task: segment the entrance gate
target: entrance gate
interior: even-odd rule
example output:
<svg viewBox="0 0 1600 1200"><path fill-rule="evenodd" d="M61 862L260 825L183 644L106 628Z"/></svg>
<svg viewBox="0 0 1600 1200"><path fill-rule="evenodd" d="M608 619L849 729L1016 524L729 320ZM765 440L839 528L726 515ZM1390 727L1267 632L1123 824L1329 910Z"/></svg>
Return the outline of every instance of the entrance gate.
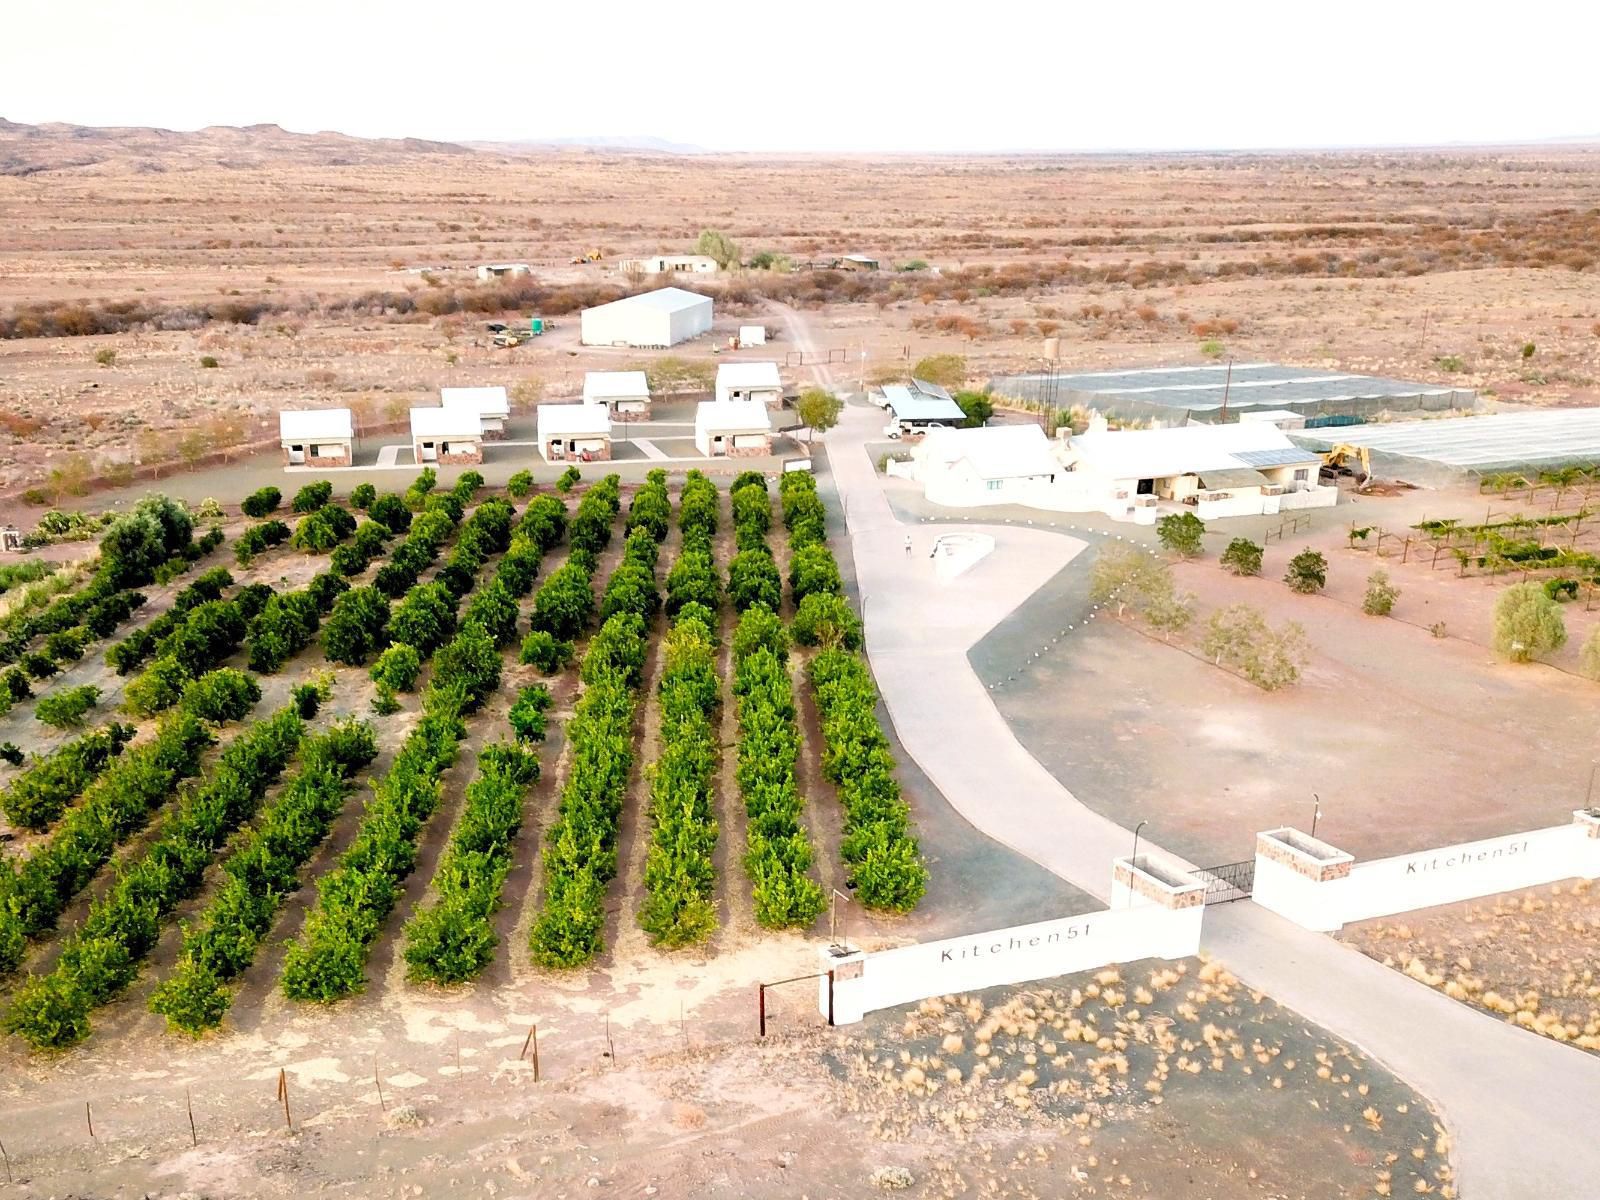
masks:
<svg viewBox="0 0 1600 1200"><path fill-rule="evenodd" d="M1194 873L1196 878L1206 885L1204 904L1224 903L1249 898L1253 889L1256 864L1254 858L1244 861L1197 869Z"/></svg>

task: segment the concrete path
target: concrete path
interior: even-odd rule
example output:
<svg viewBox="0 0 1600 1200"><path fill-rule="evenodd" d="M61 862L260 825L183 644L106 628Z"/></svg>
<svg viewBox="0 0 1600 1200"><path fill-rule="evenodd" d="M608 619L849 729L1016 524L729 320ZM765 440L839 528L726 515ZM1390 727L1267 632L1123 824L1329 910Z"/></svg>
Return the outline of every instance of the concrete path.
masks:
<svg viewBox="0 0 1600 1200"><path fill-rule="evenodd" d="M851 404L827 439L832 472L846 515L866 624L868 654L900 740L953 806L983 832L1099 897L1108 893L1110 859L1131 849L1132 833L1085 807L1019 744L968 663L967 650L1081 550L1082 540L1039 530L972 522L901 525L864 448L882 416L869 406ZM1243 980L1380 1061L1436 1103L1452 1136L1461 1195L1468 1198L1575 1200L1600 1196L1600 1142L1585 1129L1600 1110L1600 1058L1567 1048L1461 1005L1328 937L1301 929L1245 901L1208 910L1204 945ZM964 530L994 535L997 549L966 574L945 584L935 577L927 555L934 537ZM903 547L909 531L915 553L908 560Z"/></svg>

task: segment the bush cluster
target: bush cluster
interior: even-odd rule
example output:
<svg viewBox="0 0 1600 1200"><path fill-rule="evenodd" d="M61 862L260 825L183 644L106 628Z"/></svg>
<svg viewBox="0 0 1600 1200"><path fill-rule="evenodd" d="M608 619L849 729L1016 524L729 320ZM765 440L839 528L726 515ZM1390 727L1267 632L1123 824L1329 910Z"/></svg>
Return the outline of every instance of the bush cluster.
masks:
<svg viewBox="0 0 1600 1200"><path fill-rule="evenodd" d="M369 519L358 524L349 543L335 547L330 557L330 570L345 578L349 578L361 574L371 562L382 555L392 532L387 526Z"/></svg>
<svg viewBox="0 0 1600 1200"><path fill-rule="evenodd" d="M166 1017L170 1027L195 1035L220 1023L234 999L227 986L249 966L282 905L299 888L298 872L322 843L352 790L352 777L376 757L376 741L370 725L345 720L301 747L299 771L221 865L223 879L211 901L186 928L176 967L150 997L150 1010Z"/></svg>
<svg viewBox="0 0 1600 1200"><path fill-rule="evenodd" d="M254 706L262 696L260 687L252 676L233 668L220 668L190 681L184 688L179 702L183 709L202 720L216 724L241 720Z"/></svg>
<svg viewBox="0 0 1600 1200"><path fill-rule="evenodd" d="M280 545L291 538L291 529L282 521L275 518L264 521L245 530L235 542L235 561L242 567L250 565L254 559L270 548Z"/></svg>
<svg viewBox="0 0 1600 1200"><path fill-rule="evenodd" d="M241 510L246 516L256 519L264 518L279 508L282 502L281 490L271 485L259 489L244 498L241 502Z"/></svg>
<svg viewBox="0 0 1600 1200"><path fill-rule="evenodd" d="M182 781L198 772L202 753L214 739L204 719L182 706L164 718L152 740L126 751L84 790L80 803L67 812L53 836L15 868L8 859L0 861L0 975L12 969L21 959L25 938L37 937L52 928L62 912L110 858L117 847L145 826L148 819Z"/></svg>
<svg viewBox="0 0 1600 1200"><path fill-rule="evenodd" d="M750 877L757 920L768 929L808 925L822 909L826 897L809 873L815 856L802 819L803 799L794 774L801 746L793 692L787 669L788 635L773 609L761 603L748 609L741 618L733 640L739 738L737 777L749 820L744 863Z"/></svg>
<svg viewBox="0 0 1600 1200"><path fill-rule="evenodd" d="M338 596L324 625L322 642L325 656L329 661L358 666L388 645L391 611L388 599L377 586L363 586L349 589Z"/></svg>
<svg viewBox="0 0 1600 1200"><path fill-rule="evenodd" d="M48 828L83 790L109 767L135 732L132 726L113 723L102 729L83 735L47 756L35 760L0 793L0 808L14 826L37 832Z"/></svg>
<svg viewBox="0 0 1600 1200"><path fill-rule="evenodd" d="M463 526L454 549L437 578L459 599L473 590L477 575L483 564L492 555L502 553L507 549L512 538L514 511L507 501L498 498L486 501L477 508ZM454 491L429 502L442 505L450 501L460 501L459 493Z"/></svg>
<svg viewBox="0 0 1600 1200"><path fill-rule="evenodd" d="M268 598L259 613L250 621L246 636L249 669L264 674L274 673L291 657L310 643L315 637L321 622L321 611L316 599L309 589L275 594Z"/></svg>
<svg viewBox="0 0 1600 1200"><path fill-rule="evenodd" d="M385 776L375 784L354 839L334 869L317 881L318 898L300 937L288 947L281 985L289 999L330 1002L359 991L365 984L364 964L372 943L398 898L400 884L416 865L416 839L424 823L437 807L441 796L440 774L453 762L464 733L462 692L451 687L432 687L425 696L422 718L405 740Z"/></svg>
<svg viewBox="0 0 1600 1200"><path fill-rule="evenodd" d="M74 728L82 724L89 711L97 705L101 693L97 685L85 684L58 690L39 699L35 707L35 716L37 720L57 728Z"/></svg>
<svg viewBox="0 0 1600 1200"><path fill-rule="evenodd" d="M489 919L500 905L504 882L511 865L511 843L521 823L524 794L539 775L538 755L519 743L494 743L479 752L477 776L466 790L464 807L434 876L435 902L419 911L406 925L404 954L411 977L443 984L462 983L476 976L491 962L498 940Z"/></svg>
<svg viewBox="0 0 1600 1200"><path fill-rule="evenodd" d="M620 477L612 473L586 490L573 515L567 531L572 560L584 563L588 574L593 574L599 556L611 542L613 521L620 511Z"/></svg>
<svg viewBox="0 0 1600 1200"><path fill-rule="evenodd" d="M630 536L637 530L644 529L658 544L665 540L671 524L671 505L666 482L666 472L660 469L654 469L647 473L646 481L631 501L625 526L625 533Z"/></svg>
<svg viewBox="0 0 1600 1200"><path fill-rule="evenodd" d="M169 609L147 625L130 633L128 637L110 647L105 656L106 663L120 675L125 676L160 650L192 610L207 602L220 600L225 590L233 584L233 577L225 568L217 567L203 573L177 593Z"/></svg>
<svg viewBox="0 0 1600 1200"><path fill-rule="evenodd" d="M631 661L642 663L646 648L643 622L633 613L613 616L590 643L582 668L584 689L566 729L571 753L568 777L559 798L557 819L548 829L543 854L545 869L545 901L531 933L533 959L548 967L574 967L589 961L603 949L606 886L616 873L616 836L632 760L631 737L635 700Z"/></svg>
<svg viewBox="0 0 1600 1200"><path fill-rule="evenodd" d="M327 480L319 480L307 484L300 488L293 499L291 505L292 511L297 514L307 514L315 512L328 504L332 496L333 484Z"/></svg>
<svg viewBox="0 0 1600 1200"><path fill-rule="evenodd" d="M835 785L846 816L841 853L847 866L847 881L867 908L900 912L912 910L926 890L927 873L894 772L895 763L876 716L878 696L868 668L859 655L838 648L819 651L807 668L816 695L824 744L823 771Z"/></svg>
<svg viewBox="0 0 1600 1200"><path fill-rule="evenodd" d="M434 562L459 521L449 508L440 506L413 518L407 536L392 552L389 561L380 567L373 578L373 585L390 598L398 599L414 586L424 570Z"/></svg>
<svg viewBox="0 0 1600 1200"><path fill-rule="evenodd" d="M814 477L806 472L791 472L783 475L779 486L782 511L791 547L796 550L806 546L826 543L826 510L817 492Z"/></svg>
<svg viewBox="0 0 1600 1200"><path fill-rule="evenodd" d="M243 641L247 632L247 623L235 602L222 600L205 601L188 612L179 626L157 648L157 658L125 688L124 703L127 711L148 717L176 703L185 685L229 658Z"/></svg>
<svg viewBox="0 0 1600 1200"><path fill-rule="evenodd" d="M698 614L681 615L665 639L663 673L657 690L661 721L661 753L652 770L649 807L653 830L644 868L645 897L637 919L654 944L673 948L704 942L716 929L714 854L719 831L713 808L713 791L720 747L714 719L720 700L714 634Z"/></svg>
<svg viewBox="0 0 1600 1200"><path fill-rule="evenodd" d="M622 560L611 574L601 600L600 614L603 621L620 612L631 612L648 621L661 608L661 597L655 574L659 553L659 546L649 529L641 528L628 535Z"/></svg>
<svg viewBox="0 0 1600 1200"><path fill-rule="evenodd" d="M324 554L331 551L348 537L355 532L357 525L355 518L343 508L330 502L304 516L297 524L291 539L291 547L310 553Z"/></svg>
<svg viewBox="0 0 1600 1200"><path fill-rule="evenodd" d="M36 1049L57 1047L79 1041L89 1033L88 1013L116 997L137 975L139 964L158 942L161 920L200 888L204 872L231 833L254 814L270 785L279 776L299 745L305 726L293 708L285 708L233 740L202 784L187 794L163 824L153 843L133 865L122 871L106 897L92 904L84 921L65 942L55 968L47 977L32 977L19 986L4 1019L5 1029L23 1037Z"/></svg>

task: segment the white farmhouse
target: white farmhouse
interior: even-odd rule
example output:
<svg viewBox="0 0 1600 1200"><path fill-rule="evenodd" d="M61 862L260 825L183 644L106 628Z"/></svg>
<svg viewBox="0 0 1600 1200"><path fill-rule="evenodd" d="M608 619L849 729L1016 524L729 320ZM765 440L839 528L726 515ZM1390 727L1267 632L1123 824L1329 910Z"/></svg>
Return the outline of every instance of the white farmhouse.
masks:
<svg viewBox="0 0 1600 1200"><path fill-rule="evenodd" d="M625 274L699 274L706 275L715 274L718 269L717 260L707 255L688 254L684 255L659 255L648 257L621 260L618 265Z"/></svg>
<svg viewBox="0 0 1600 1200"><path fill-rule="evenodd" d="M602 461L611 459L610 415L606 406L584 403L540 404L537 409L537 434L540 453L547 462L580 461Z"/></svg>
<svg viewBox="0 0 1600 1200"><path fill-rule="evenodd" d="M695 424L695 444L702 455L709 457L745 457L767 455L770 451L772 425L769 411L765 402L748 400L713 401L702 402L697 406Z"/></svg>
<svg viewBox="0 0 1600 1200"><path fill-rule="evenodd" d="M674 287L667 287L583 310L580 321L582 344L594 346L625 346L639 348L666 348L710 331L713 318L712 298Z"/></svg>
<svg viewBox="0 0 1600 1200"><path fill-rule="evenodd" d="M504 278L510 278L529 275L532 268L526 263L494 263L479 265L476 269L476 276L481 281L488 281Z"/></svg>
<svg viewBox="0 0 1600 1200"><path fill-rule="evenodd" d="M891 464L892 473L921 481L930 500L955 508L1012 503L1059 512L1097 512L1141 524L1153 524L1162 512L1194 511L1202 520L1330 506L1337 502L1337 488L1319 484L1320 455L1297 446L1268 422L1192 426L1158 430L1110 431L1098 418L1086 433L1049 442L1035 425L1002 425L973 429L936 429L914 450L910 463Z"/></svg>
<svg viewBox="0 0 1600 1200"><path fill-rule="evenodd" d="M434 408L415 408L410 410L411 433L415 463L420 466L429 463L452 464L480 464L483 460L483 431L481 418L471 409L438 407Z"/></svg>
<svg viewBox="0 0 1600 1200"><path fill-rule="evenodd" d="M312 465L324 467L350 466L352 462L353 416L349 408L280 411L280 439L286 465Z"/></svg>
<svg viewBox="0 0 1600 1200"><path fill-rule="evenodd" d="M752 400L775 406L781 404L783 388L778 366L775 362L726 362L718 365L715 384L715 400L723 402L729 401Z"/></svg>
<svg viewBox="0 0 1600 1200"><path fill-rule="evenodd" d="M968 429L934 428L913 454L913 476L923 481L928 500L950 507L973 507L991 504L1023 504L1049 508L1056 477L1065 471L1039 425L1030 423Z"/></svg>
<svg viewBox="0 0 1600 1200"><path fill-rule="evenodd" d="M509 416L509 402L506 388L500 386L441 388L441 407L476 412L481 421L483 436L489 439L502 438L505 434L505 423Z"/></svg>
<svg viewBox="0 0 1600 1200"><path fill-rule="evenodd" d="M615 420L637 420L648 419L651 399L646 373L642 371L592 371L585 374L583 397L585 404L606 406Z"/></svg>

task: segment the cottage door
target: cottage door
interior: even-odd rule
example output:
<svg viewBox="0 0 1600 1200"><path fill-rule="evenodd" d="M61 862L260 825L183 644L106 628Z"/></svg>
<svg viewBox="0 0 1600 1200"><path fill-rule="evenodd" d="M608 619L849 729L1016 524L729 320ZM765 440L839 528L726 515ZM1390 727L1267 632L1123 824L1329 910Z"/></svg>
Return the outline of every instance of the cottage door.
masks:
<svg viewBox="0 0 1600 1200"><path fill-rule="evenodd" d="M430 441L426 441L421 444L421 455L422 461L437 461L438 457L438 451L435 443Z"/></svg>

